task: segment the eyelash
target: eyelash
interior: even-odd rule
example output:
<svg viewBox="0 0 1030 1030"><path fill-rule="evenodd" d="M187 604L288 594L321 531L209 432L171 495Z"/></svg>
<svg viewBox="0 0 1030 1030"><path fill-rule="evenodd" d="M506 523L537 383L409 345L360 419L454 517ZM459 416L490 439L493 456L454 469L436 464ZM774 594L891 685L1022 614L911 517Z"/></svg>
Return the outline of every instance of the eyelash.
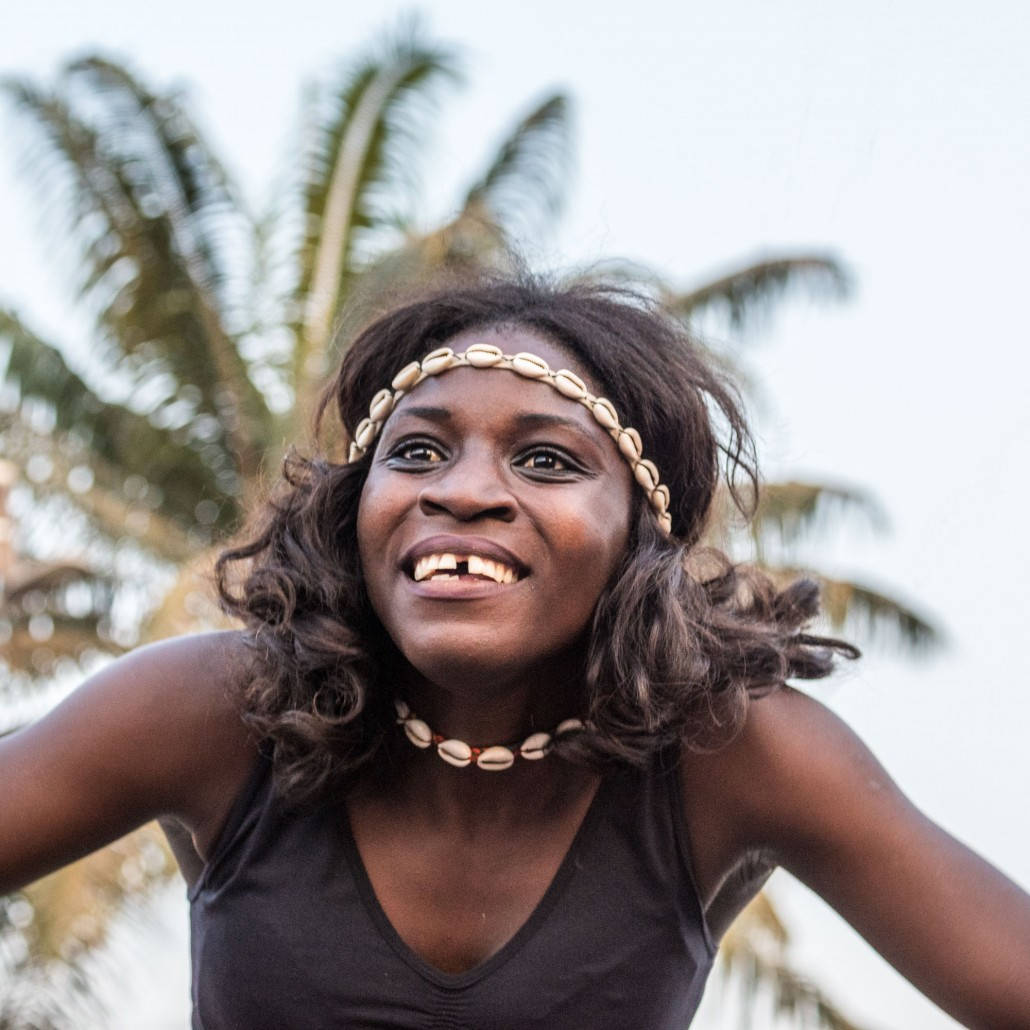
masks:
<svg viewBox="0 0 1030 1030"><path fill-rule="evenodd" d="M561 475L584 471L583 467L563 450L552 446L537 445L527 449L516 458L516 464L539 474ZM440 462L432 459L411 457L410 452L417 450L435 452L441 461L445 456L444 449L434 441L423 439L408 439L398 443L387 455L387 460L402 463L405 467L433 465ZM544 456L564 466L563 468L533 468L523 463L537 456Z"/></svg>
<svg viewBox="0 0 1030 1030"><path fill-rule="evenodd" d="M529 449L518 457L517 461L523 461L538 456L548 457L565 466L564 468L533 469L533 471L557 474L570 472L581 471L580 467L564 452L556 448L545 446L537 446Z"/></svg>
<svg viewBox="0 0 1030 1030"><path fill-rule="evenodd" d="M388 461L394 459L404 462L426 464L435 462L427 462L423 459L419 459L406 456L406 452L417 449L434 451L442 457L442 449L432 441L421 439L410 439L401 442L392 449L387 456Z"/></svg>

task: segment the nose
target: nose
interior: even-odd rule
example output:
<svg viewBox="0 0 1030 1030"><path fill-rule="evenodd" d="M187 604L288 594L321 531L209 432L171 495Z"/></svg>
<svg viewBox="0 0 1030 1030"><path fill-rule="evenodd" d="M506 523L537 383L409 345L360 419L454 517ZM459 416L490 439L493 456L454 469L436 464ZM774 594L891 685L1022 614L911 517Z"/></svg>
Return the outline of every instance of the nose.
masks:
<svg viewBox="0 0 1030 1030"><path fill-rule="evenodd" d="M449 467L432 475L419 494L419 508L426 515L449 515L461 522L488 519L509 522L515 518L516 504L495 458L485 453L467 453L452 459Z"/></svg>

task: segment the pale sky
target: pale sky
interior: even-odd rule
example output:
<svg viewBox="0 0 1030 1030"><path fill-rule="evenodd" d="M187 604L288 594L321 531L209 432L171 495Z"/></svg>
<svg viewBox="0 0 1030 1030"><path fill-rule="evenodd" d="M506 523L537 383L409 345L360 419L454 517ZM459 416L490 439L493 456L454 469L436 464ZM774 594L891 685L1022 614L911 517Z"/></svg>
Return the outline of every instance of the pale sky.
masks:
<svg viewBox="0 0 1030 1030"><path fill-rule="evenodd" d="M575 99L578 164L568 212L554 238L531 254L544 266L561 267L616 256L647 261L683 285L758 254L801 248L835 251L856 274L856 296L832 309L795 300L751 338L751 363L768 404L759 424L767 473L860 483L876 492L892 520L888 538L842 525L812 559L901 594L938 619L950 633L949 649L924 664L872 654L816 693L850 721L919 805L1023 885L1030 888L1030 831L1027 809L1030 656L1023 644L1030 551L1027 541L1030 349L1023 308L1030 220L1029 8L1020 2L868 2L858 5L729 1L703 5L654 0L525 0L519 6L440 0L422 8L429 30L466 50L466 87L443 96L435 148L425 170L427 220L445 214L516 116L550 88L565 87ZM7 9L0 38L0 72L49 77L64 57L97 47L129 62L153 84L188 83L197 115L257 206L286 162L303 83L325 75L407 7L384 1L367 7L301 0L274 9L234 0L144 6L127 0L86 5L62 1ZM781 876L773 893L796 935L798 962L837 996L850 1013L878 1027L935 1030L956 1025L917 996L819 902ZM85 339L63 304L66 282L52 258L53 240L39 230L37 197L16 173L9 143L0 160L0 302L15 305L43 334ZM126 1026L185 1027L185 945L171 938L160 949L170 963L137 960L119 1006ZM166 918L181 928L180 908L169 902Z"/></svg>

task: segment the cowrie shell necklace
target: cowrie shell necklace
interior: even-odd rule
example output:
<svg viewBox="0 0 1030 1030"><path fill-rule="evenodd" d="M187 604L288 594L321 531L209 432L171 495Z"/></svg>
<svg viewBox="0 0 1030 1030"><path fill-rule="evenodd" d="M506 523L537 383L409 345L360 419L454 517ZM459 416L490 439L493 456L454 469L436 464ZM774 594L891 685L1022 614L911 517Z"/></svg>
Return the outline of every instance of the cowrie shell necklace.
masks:
<svg viewBox="0 0 1030 1030"><path fill-rule="evenodd" d="M446 738L432 731L427 723L417 717L405 702L399 699L394 702L397 715L396 722L403 727L408 740L418 748L425 749L435 746L438 755L450 765L461 768L471 765L490 771L500 771L511 767L518 756L526 760L537 760L546 756L551 749L554 741L570 733L585 729L584 721L574 718L569 718L560 723L552 733L539 732L529 735L521 744L513 745L473 746L455 738Z"/></svg>
<svg viewBox="0 0 1030 1030"><path fill-rule="evenodd" d="M661 527L666 534L671 535L670 492L660 481L659 471L653 462L643 457L641 438L636 429L622 426L614 407L608 399L591 395L580 377L566 369L552 371L545 360L528 352L506 355L496 346L483 343L471 344L463 353L455 353L450 347L442 347L407 365L396 374L389 388L382 389L372 398L368 415L356 426L351 438L347 463L359 461L371 447L384 423L402 397L425 379L459 367L506 369L528 379L546 383L566 397L586 407L601 426L615 442L621 455L631 467L635 480L644 491Z"/></svg>

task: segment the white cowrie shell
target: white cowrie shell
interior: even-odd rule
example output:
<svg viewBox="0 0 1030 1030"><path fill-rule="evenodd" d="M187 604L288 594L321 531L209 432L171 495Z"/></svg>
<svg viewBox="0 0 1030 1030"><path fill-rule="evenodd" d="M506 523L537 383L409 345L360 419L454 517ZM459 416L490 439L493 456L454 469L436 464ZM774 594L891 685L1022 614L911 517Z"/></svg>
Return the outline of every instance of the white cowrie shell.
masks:
<svg viewBox="0 0 1030 1030"><path fill-rule="evenodd" d="M509 768L514 762L515 758L514 754L509 748L498 745L486 748L479 754L476 765L480 768L493 771L499 771Z"/></svg>
<svg viewBox="0 0 1030 1030"><path fill-rule="evenodd" d="M365 451L354 442L349 445L347 463L353 463L361 459Z"/></svg>
<svg viewBox="0 0 1030 1030"><path fill-rule="evenodd" d="M408 364L397 373L391 382L392 389L396 391L410 389L418 379L421 372L421 368L419 362L415 361Z"/></svg>
<svg viewBox="0 0 1030 1030"><path fill-rule="evenodd" d="M400 721L402 722L410 717L411 713L410 709L406 702L400 699L394 699L394 706Z"/></svg>
<svg viewBox="0 0 1030 1030"><path fill-rule="evenodd" d="M465 742L452 738L440 742L437 746L437 750L440 757L453 766L461 768L470 764L472 756L471 747Z"/></svg>
<svg viewBox="0 0 1030 1030"><path fill-rule="evenodd" d="M587 392L586 384L574 373L563 368L554 374L553 381L555 388L565 396L575 400L583 398Z"/></svg>
<svg viewBox="0 0 1030 1030"><path fill-rule="evenodd" d="M637 481L649 494L659 485L659 474L657 468L654 463L647 459L643 459L634 466L634 474Z"/></svg>
<svg viewBox="0 0 1030 1030"><path fill-rule="evenodd" d="M571 718L563 721L559 724L555 731L555 736L560 737L568 733L575 731L581 730L585 727L581 719Z"/></svg>
<svg viewBox="0 0 1030 1030"><path fill-rule="evenodd" d="M550 368L545 360L527 352L520 352L513 357L511 362L513 370L523 376L537 379L545 377L549 374Z"/></svg>
<svg viewBox="0 0 1030 1030"><path fill-rule="evenodd" d="M411 742L420 748L426 748L430 746L432 742L432 732L429 726L423 721L419 719L408 719L404 724L405 733Z"/></svg>
<svg viewBox="0 0 1030 1030"><path fill-rule="evenodd" d="M497 347L487 344L474 344L467 348L464 355L467 362L474 367L485 368L498 364L503 359L503 352Z"/></svg>
<svg viewBox="0 0 1030 1030"><path fill-rule="evenodd" d="M604 398L596 398L591 409L597 422L605 428L611 430L617 428L619 424L617 414L611 402Z"/></svg>
<svg viewBox="0 0 1030 1030"><path fill-rule="evenodd" d="M523 758L529 760L535 760L543 758L550 748L551 736L545 732L538 732L527 737L520 747L520 753Z"/></svg>
<svg viewBox="0 0 1030 1030"><path fill-rule="evenodd" d="M651 494L651 501L653 505L659 513L666 513L671 500L669 489L664 484L660 484L655 488Z"/></svg>
<svg viewBox="0 0 1030 1030"><path fill-rule="evenodd" d="M447 346L433 351L421 360L421 369L427 375L434 375L446 370L453 364L454 354L453 350Z"/></svg>
<svg viewBox="0 0 1030 1030"><path fill-rule="evenodd" d="M642 441L638 432L633 427L629 427L623 429L619 435L618 440L618 446L621 452L629 461L634 462L641 458L643 451Z"/></svg>
<svg viewBox="0 0 1030 1030"><path fill-rule="evenodd" d="M374 421L383 423L392 411L394 403L393 392L388 389L383 389L377 393L371 402L369 412L369 418Z"/></svg>
<svg viewBox="0 0 1030 1030"><path fill-rule="evenodd" d="M374 440L380 427L379 422L373 422L370 418L365 418L357 426L355 432L354 441L362 450L366 450Z"/></svg>

